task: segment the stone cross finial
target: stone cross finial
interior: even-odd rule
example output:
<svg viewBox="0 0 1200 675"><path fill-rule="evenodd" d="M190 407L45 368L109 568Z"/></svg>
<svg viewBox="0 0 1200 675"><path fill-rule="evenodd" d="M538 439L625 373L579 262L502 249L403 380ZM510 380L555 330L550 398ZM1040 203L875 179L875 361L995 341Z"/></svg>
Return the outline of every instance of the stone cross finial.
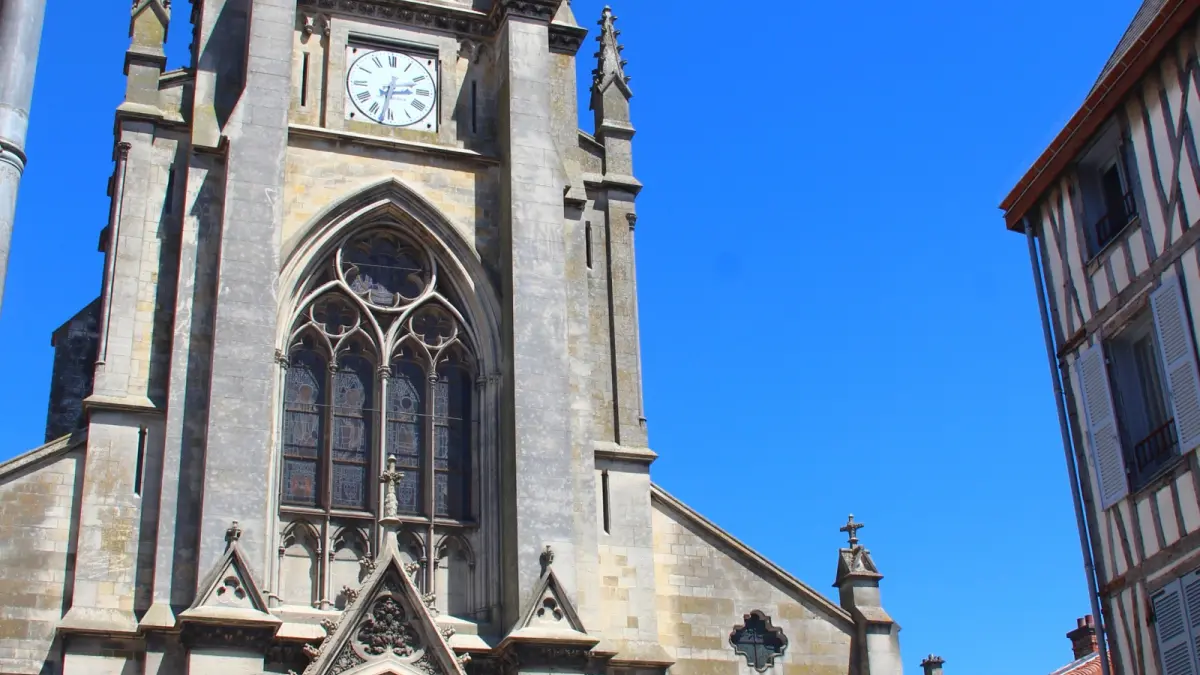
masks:
<svg viewBox="0 0 1200 675"><path fill-rule="evenodd" d="M227 547L240 540L242 534L242 530L239 526L238 521L232 521L231 526L227 529L225 537L227 543Z"/></svg>
<svg viewBox="0 0 1200 675"><path fill-rule="evenodd" d="M865 527L865 524L859 523L855 523L853 514L849 514L847 523L838 530L841 532L848 533L849 539L849 545L852 549L858 546L857 531Z"/></svg>
<svg viewBox="0 0 1200 675"><path fill-rule="evenodd" d="M549 567L553 564L554 558L554 553L552 548L550 545L546 545L539 557L539 562L541 564L543 575Z"/></svg>
<svg viewBox="0 0 1200 675"><path fill-rule="evenodd" d="M406 474L396 470L396 456L390 455L387 461L387 471L381 474L380 479L380 483L384 485L384 499L383 520L389 520L397 518L398 512L398 504L395 492L395 486Z"/></svg>

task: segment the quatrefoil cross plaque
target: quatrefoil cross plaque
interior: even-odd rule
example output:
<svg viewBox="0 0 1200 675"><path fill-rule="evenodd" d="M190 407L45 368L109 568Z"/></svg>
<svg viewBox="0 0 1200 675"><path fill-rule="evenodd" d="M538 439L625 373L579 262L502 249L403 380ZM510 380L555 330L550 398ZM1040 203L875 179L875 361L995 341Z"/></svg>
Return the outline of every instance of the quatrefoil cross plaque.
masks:
<svg viewBox="0 0 1200 675"><path fill-rule="evenodd" d="M748 665L761 673L773 666L776 658L782 657L787 647L788 641L781 628L775 627L771 624L771 619L758 609L743 617L743 625L735 627L729 638L730 643L736 653L745 657Z"/></svg>

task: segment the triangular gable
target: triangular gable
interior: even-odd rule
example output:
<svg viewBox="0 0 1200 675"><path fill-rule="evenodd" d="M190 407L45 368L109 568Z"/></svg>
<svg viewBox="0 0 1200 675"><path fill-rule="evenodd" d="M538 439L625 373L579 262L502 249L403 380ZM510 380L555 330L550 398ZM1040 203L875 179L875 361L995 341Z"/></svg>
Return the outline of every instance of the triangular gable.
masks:
<svg viewBox="0 0 1200 675"><path fill-rule="evenodd" d="M588 635L571 600L549 564L547 566L524 609L518 623L505 641L570 643L592 646L598 643L598 639Z"/></svg>
<svg viewBox="0 0 1200 675"><path fill-rule="evenodd" d="M199 591L192 605L179 615L179 622L229 622L271 624L282 624L281 620L269 613L267 601L253 577L235 536L230 542L223 556L210 570L199 587ZM231 531L237 528L236 522Z"/></svg>
<svg viewBox="0 0 1200 675"><path fill-rule="evenodd" d="M304 675L346 675L388 672L388 667L434 675L465 675L462 663L446 642L450 631L436 625L432 596L422 596L410 578L394 542L390 541L376 566L336 625L328 624L326 629L332 629L316 652Z"/></svg>

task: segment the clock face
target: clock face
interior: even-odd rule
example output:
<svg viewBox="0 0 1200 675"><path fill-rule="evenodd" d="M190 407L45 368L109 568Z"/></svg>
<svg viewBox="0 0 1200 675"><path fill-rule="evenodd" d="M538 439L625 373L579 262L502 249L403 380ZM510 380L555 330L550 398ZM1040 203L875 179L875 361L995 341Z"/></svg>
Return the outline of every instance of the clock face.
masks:
<svg viewBox="0 0 1200 675"><path fill-rule="evenodd" d="M347 96L351 106L347 106L347 119L366 120L387 126L416 128L424 130L436 130L436 112L437 91L435 59L431 57L413 56L399 52L352 47L348 49Z"/></svg>

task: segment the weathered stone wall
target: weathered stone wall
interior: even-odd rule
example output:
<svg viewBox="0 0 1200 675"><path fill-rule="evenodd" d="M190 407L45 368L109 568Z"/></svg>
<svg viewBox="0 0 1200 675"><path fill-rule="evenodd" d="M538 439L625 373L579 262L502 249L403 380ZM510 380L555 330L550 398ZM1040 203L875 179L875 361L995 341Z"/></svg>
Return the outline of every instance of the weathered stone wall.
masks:
<svg viewBox="0 0 1200 675"><path fill-rule="evenodd" d="M47 443L81 428L86 422L83 412L82 400L91 394L98 342L99 299L88 305L56 330L52 335L51 344L55 351L51 381L45 437Z"/></svg>
<svg viewBox="0 0 1200 675"><path fill-rule="evenodd" d="M283 242L292 242L316 215L362 188L387 178L395 178L427 200L448 218L466 241L474 243L486 260L485 253L494 250L497 232L496 168L471 160L460 160L389 148L356 146L323 140L294 138L287 152L284 197Z"/></svg>
<svg viewBox="0 0 1200 675"><path fill-rule="evenodd" d="M4 535L0 543L0 653L0 674L41 674L58 661L58 650L54 647L55 627L69 604L75 560L74 534L77 526L79 485L82 478L82 448L67 437L0 466L0 521L5 523Z"/></svg>
<svg viewBox="0 0 1200 675"><path fill-rule="evenodd" d="M658 589L658 622L661 644L677 661L670 671L675 675L752 675L756 672L729 645L729 635L750 611L760 610L772 619L773 625L782 628L789 641L780 669L777 660L774 672L801 672L814 675L846 674L849 670L853 624L846 614L811 591L771 570L768 563L754 563L736 549L739 545L712 526L663 502L655 495L653 518L656 580Z"/></svg>

